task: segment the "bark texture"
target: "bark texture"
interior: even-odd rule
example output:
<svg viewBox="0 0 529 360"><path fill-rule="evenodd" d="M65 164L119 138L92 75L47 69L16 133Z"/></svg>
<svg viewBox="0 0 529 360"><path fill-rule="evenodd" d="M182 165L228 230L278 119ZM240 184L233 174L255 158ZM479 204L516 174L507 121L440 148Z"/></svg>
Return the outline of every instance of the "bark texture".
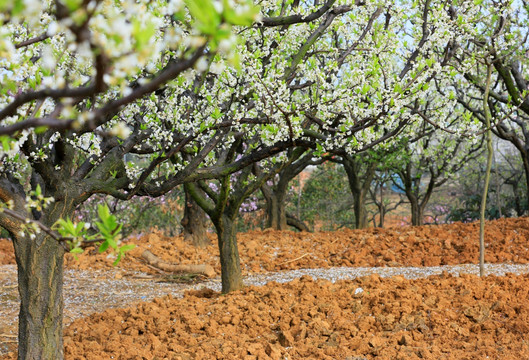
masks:
<svg viewBox="0 0 529 360"><path fill-rule="evenodd" d="M183 228L184 238L185 240L190 242L197 247L207 247L211 242L207 235L208 223L207 215L205 212L195 201L189 194L188 191L185 191L185 203L184 216L181 222Z"/></svg>
<svg viewBox="0 0 529 360"><path fill-rule="evenodd" d="M342 162L348 178L348 182L353 198L353 209L355 217L355 228L360 229L366 228L368 223L366 207L366 198L375 175L377 163L369 160L364 162L362 158L358 158L351 156L344 156Z"/></svg>
<svg viewBox="0 0 529 360"><path fill-rule="evenodd" d="M226 215L222 215L213 221L217 230L218 240L218 244L220 252L222 288L222 292L225 293L241 289L243 285L237 241L236 234L236 226L234 218Z"/></svg>
<svg viewBox="0 0 529 360"><path fill-rule="evenodd" d="M64 251L57 241L48 236L38 235L35 239L23 238L16 239L14 243L18 272L18 286L21 302L19 316L19 338L18 359L22 360L53 359L60 359L64 358L63 351L62 330L63 304L63 259Z"/></svg>
<svg viewBox="0 0 529 360"><path fill-rule="evenodd" d="M15 234L14 241L15 256L18 268L18 285L21 302L19 316L19 346L18 359L22 360L53 359L63 359L62 323L63 313L63 260L65 251L62 244L52 237L41 232L33 236ZM50 228L56 220L70 216L73 210L73 203L69 201L59 201L49 206L38 220Z"/></svg>

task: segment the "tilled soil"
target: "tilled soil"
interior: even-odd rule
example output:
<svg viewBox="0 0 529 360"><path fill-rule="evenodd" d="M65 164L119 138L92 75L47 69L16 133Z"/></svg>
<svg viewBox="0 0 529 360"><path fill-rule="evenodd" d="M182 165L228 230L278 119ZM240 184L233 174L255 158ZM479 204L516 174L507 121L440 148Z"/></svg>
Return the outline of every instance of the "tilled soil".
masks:
<svg viewBox="0 0 529 360"><path fill-rule="evenodd" d="M306 276L283 285L273 281L261 287L252 286L226 296L207 289L188 293L183 299L165 297L125 309L114 309L76 320L65 329L65 359L349 359L500 359L529 358L529 344L524 335L529 331L528 303L529 275L518 275L477 277L473 275L452 276L447 273L414 280L398 276L386 279L374 275L343 281L313 280ZM245 275L263 276L270 271L346 266L377 267L423 266L425 277L432 273L430 266L475 263L478 257L478 224L452 224L411 228L352 230L324 233L303 233L268 231L256 231L239 235L241 261ZM140 260L140 253L146 248L165 260L183 264L209 263L220 273L216 245L197 250L179 238L169 238L153 233L130 240L139 245L112 272L100 272L118 278L137 272L158 273ZM486 263L529 264L529 218L495 220L487 224L486 235L487 250ZM113 260L89 250L77 261L66 259L69 269L110 269ZM0 261L10 257L4 248L11 245L0 243Z"/></svg>
<svg viewBox="0 0 529 360"><path fill-rule="evenodd" d="M454 224L414 227L397 227L386 229L373 228L362 230L345 230L333 232L303 233L287 231L252 231L238 235L239 250L243 271L248 274L302 268L314 268L344 266L431 266L476 263L478 259L478 245L479 223L455 223ZM119 268L155 273L153 269L147 266L141 259L141 254L146 248L162 259L179 264L210 264L220 275L219 253L214 234L209 234L212 240L211 245L201 249L183 241L183 237L168 237L155 232L148 234L129 238L128 241L137 245L120 263ZM529 217L512 219L503 219L487 222L485 234L486 252L485 259L486 263L510 263L529 264ZM66 258L67 267L73 269L111 269L114 259L109 257L107 253L99 254L96 249L87 249L76 261L71 255ZM0 240L0 264L15 264L11 244L6 240Z"/></svg>
<svg viewBox="0 0 529 360"><path fill-rule="evenodd" d="M333 232L303 233L287 231L253 231L238 235L239 248L242 268L245 273L256 273L303 268L314 268L344 266L430 266L474 263L478 262L478 247L479 224L475 223L468 224L457 223L449 225L356 230L345 230ZM124 261L123 267L148 272L153 272L139 258L142 251L147 248L162 259L180 264L201 263L212 265L220 275L220 267L216 239L206 248L198 249L183 241L182 237L169 238L157 233L153 233L129 240L138 245ZM503 219L487 223L485 239L487 250L485 258L486 263L513 263L524 264L529 263L529 218ZM69 260L67 265L72 268L84 269L91 268L110 268L113 261L104 254L90 256L83 256L79 261Z"/></svg>
<svg viewBox="0 0 529 360"><path fill-rule="evenodd" d="M209 289L188 292L182 300L167 297L125 309L113 309L74 322L65 330L65 354L67 359L356 359L529 359L529 346L526 335L529 331L529 310L527 306L529 275L481 278L471 275L455 277L446 274L417 280L407 280L402 277L383 279L376 275L336 283L304 277L285 284L271 283L261 287L249 287L242 291L223 296Z"/></svg>

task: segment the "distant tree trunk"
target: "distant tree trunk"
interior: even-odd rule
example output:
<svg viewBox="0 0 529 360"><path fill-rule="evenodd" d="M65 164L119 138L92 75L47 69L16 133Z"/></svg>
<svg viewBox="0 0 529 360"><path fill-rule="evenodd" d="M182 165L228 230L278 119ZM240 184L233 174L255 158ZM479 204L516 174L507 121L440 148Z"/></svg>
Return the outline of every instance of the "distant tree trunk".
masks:
<svg viewBox="0 0 529 360"><path fill-rule="evenodd" d="M408 196L408 199L410 203L411 211L411 218L412 226L419 226L423 225L423 215L421 209L421 207L418 200L415 196Z"/></svg>
<svg viewBox="0 0 529 360"><path fill-rule="evenodd" d="M383 206L381 207L379 207L379 220L378 227L382 228L384 227L385 217L385 210Z"/></svg>
<svg viewBox="0 0 529 360"><path fill-rule="evenodd" d="M267 227L277 230L288 230L286 207L285 203L287 190L285 186L276 186L275 189L268 185L263 185L261 188L266 201Z"/></svg>
<svg viewBox="0 0 529 360"><path fill-rule="evenodd" d="M424 214L426 206L428 203L435 188L443 184L446 180L446 178L440 181L439 182L434 168L430 166L430 178L426 189L422 195L421 192L421 177L417 176L413 177L412 172L411 165L407 164L406 169L398 173L399 176L404 186L403 189L409 202L410 202L412 222L412 226L420 226L424 224Z"/></svg>
<svg viewBox="0 0 529 360"><path fill-rule="evenodd" d="M380 203L378 207L379 211L379 222L378 227L382 228L384 227L385 215L386 211L384 203L384 195L383 191L384 183L380 184Z"/></svg>
<svg viewBox="0 0 529 360"><path fill-rule="evenodd" d="M376 172L377 163L369 163L367 168L363 174L360 173L361 169L361 165L360 161L350 156L346 156L343 160L343 165L347 175L349 186L353 196L353 209L355 217L355 228L360 229L367 227L367 213L365 203L366 201L366 197Z"/></svg>
<svg viewBox="0 0 529 360"><path fill-rule="evenodd" d="M518 196L518 181L516 180L510 180L512 181L508 181L505 183L512 186L512 190L514 197L514 206L517 216L522 216L523 212L523 210L520 199L520 196Z"/></svg>
<svg viewBox="0 0 529 360"><path fill-rule="evenodd" d="M261 186L261 190L265 199L266 203L267 227L277 230L288 230L289 222L286 207L287 196L289 183L307 167L310 163L321 163L321 161L315 162L312 161L312 153L308 153L308 154L286 166L279 172L279 178L276 185L264 183ZM290 225L296 227L296 225Z"/></svg>
<svg viewBox="0 0 529 360"><path fill-rule="evenodd" d="M525 154L522 158L524 166L524 170L526 182L526 191L525 195L527 207L528 210L529 208L529 148L528 148ZM521 213L523 214L524 211L522 209Z"/></svg>
<svg viewBox="0 0 529 360"><path fill-rule="evenodd" d="M222 286L222 292L225 293L241 289L243 285L236 234L236 216L223 214L212 220L216 228L218 239L218 244L220 252Z"/></svg>
<svg viewBox="0 0 529 360"><path fill-rule="evenodd" d="M239 208L244 198L234 199L229 199L228 192L230 189L230 178L228 176L221 179L221 185L218 194L209 194L211 201L206 197L205 189L207 190L208 185L204 183L197 184L189 183L185 185L188 192L202 209L208 214L215 227L220 255L222 288L222 292L225 293L241 289L243 284L236 234L237 234L236 220L239 213Z"/></svg>
<svg viewBox="0 0 529 360"><path fill-rule="evenodd" d="M190 195L186 189L185 192L185 202L184 215L181 222L184 232L184 240L190 242L197 247L205 247L210 244L210 240L207 235L207 228L208 230L207 222L208 220L207 215L204 210L200 207Z"/></svg>

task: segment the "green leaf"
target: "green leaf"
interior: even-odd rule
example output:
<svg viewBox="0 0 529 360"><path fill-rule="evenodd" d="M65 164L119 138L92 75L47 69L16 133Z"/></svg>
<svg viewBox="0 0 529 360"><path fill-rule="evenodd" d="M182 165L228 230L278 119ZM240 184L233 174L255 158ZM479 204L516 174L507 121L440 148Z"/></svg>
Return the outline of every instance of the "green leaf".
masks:
<svg viewBox="0 0 529 360"><path fill-rule="evenodd" d="M98 252L101 253L102 253L108 249L109 245L108 241L106 241L102 243L99 247Z"/></svg>
<svg viewBox="0 0 529 360"><path fill-rule="evenodd" d="M124 245L120 247L119 251L123 253L127 251L129 251L135 248L137 246L134 244L126 244L128 245Z"/></svg>
<svg viewBox="0 0 529 360"><path fill-rule="evenodd" d="M16 16L17 15L23 12L25 8L25 5L23 0L0 0L0 11L11 11L11 14Z"/></svg>
<svg viewBox="0 0 529 360"><path fill-rule="evenodd" d="M41 134L45 132L48 128L49 127L43 126L38 126L40 127L36 127L34 130L36 134Z"/></svg>
<svg viewBox="0 0 529 360"><path fill-rule="evenodd" d="M113 266L116 266L120 261L122 257L122 252L118 252L116 260L113 262Z"/></svg>
<svg viewBox="0 0 529 360"><path fill-rule="evenodd" d="M215 35L218 27L221 21L220 16L217 12L211 0L186 0L185 2L188 8L191 15L196 21L195 27L203 33L209 35Z"/></svg>
<svg viewBox="0 0 529 360"><path fill-rule="evenodd" d="M74 248L70 250L70 253L77 254L83 253L85 251L81 248Z"/></svg>
<svg viewBox="0 0 529 360"><path fill-rule="evenodd" d="M63 0L64 3L70 12L72 12L78 9L80 6L83 0Z"/></svg>
<svg viewBox="0 0 529 360"><path fill-rule="evenodd" d="M150 44L150 39L154 36L156 29L155 25L151 23L143 23L135 17L132 21L133 27L133 36L135 40L134 49L139 50L146 46Z"/></svg>
<svg viewBox="0 0 529 360"><path fill-rule="evenodd" d="M5 135L1 135L0 137L0 141L2 144L3 149L7 152L8 151L11 149L11 141L13 141L10 137Z"/></svg>

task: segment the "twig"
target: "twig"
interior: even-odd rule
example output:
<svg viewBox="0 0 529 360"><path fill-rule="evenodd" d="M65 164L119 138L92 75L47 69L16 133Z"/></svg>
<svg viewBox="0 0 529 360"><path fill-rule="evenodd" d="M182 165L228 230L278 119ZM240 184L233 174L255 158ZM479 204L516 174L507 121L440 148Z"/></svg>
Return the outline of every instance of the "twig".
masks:
<svg viewBox="0 0 529 360"><path fill-rule="evenodd" d="M303 258L306 256L312 254L310 253L306 253L301 256L297 258L281 263L276 266L287 264L293 262L294 262Z"/></svg>
<svg viewBox="0 0 529 360"><path fill-rule="evenodd" d="M42 223L42 222L25 217L10 209L6 208L2 208L0 211L13 218L17 220L22 221L27 224L28 223L32 223L39 227L43 231L48 235L57 241L62 242L74 240L73 238L61 236L61 235ZM82 240L80 244L86 244L85 247L93 243L102 242L106 240L103 238L96 238L98 239Z"/></svg>
<svg viewBox="0 0 529 360"><path fill-rule="evenodd" d="M19 337L17 336L19 335L5 334L0 334L0 337L15 338Z"/></svg>

